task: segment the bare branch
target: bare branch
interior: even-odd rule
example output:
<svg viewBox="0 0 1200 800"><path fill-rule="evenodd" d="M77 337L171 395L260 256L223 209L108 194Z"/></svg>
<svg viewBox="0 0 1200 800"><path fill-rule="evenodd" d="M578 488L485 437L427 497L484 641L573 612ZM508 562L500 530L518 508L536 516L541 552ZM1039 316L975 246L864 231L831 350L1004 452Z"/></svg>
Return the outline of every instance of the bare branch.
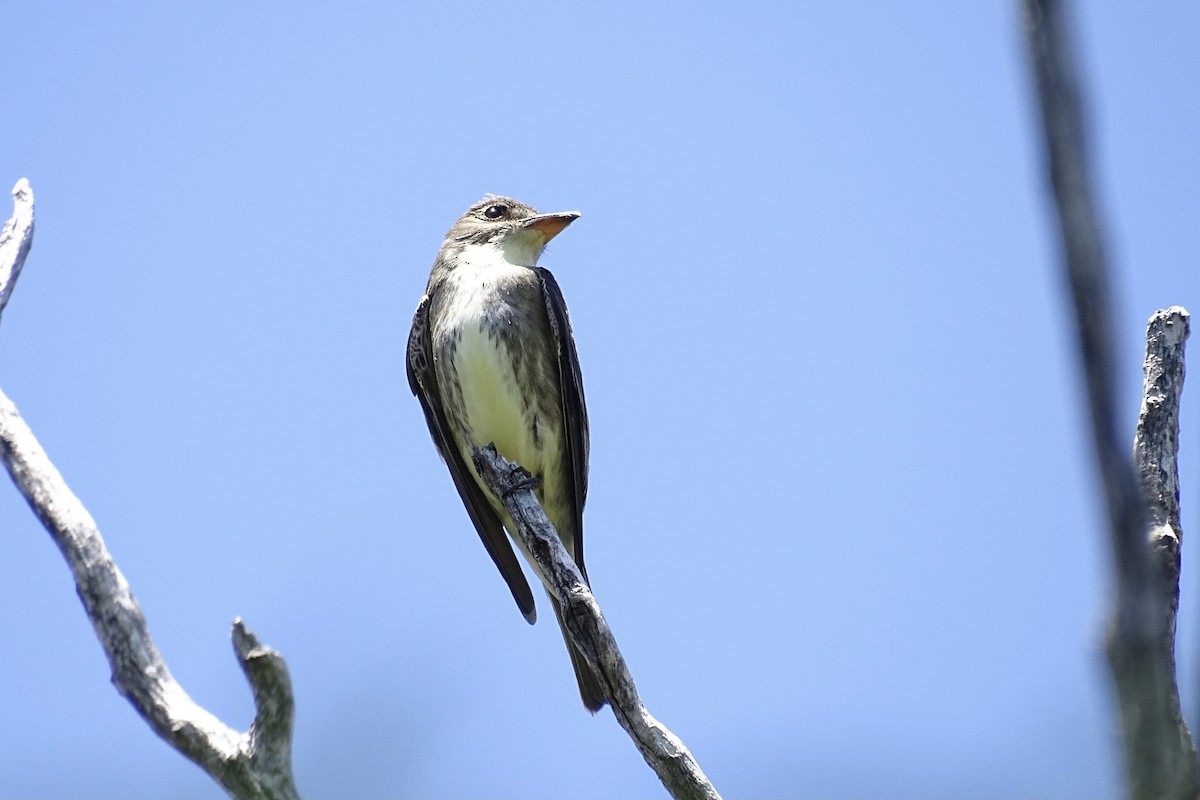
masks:
<svg viewBox="0 0 1200 800"><path fill-rule="evenodd" d="M1110 634L1107 649L1126 723L1126 747L1135 798L1163 797L1196 798L1200 790L1200 772L1195 745L1182 714L1176 678L1174 646L1178 605L1182 535L1178 481L1179 411L1184 379L1184 350L1190 331L1190 314L1179 306L1156 312L1147 325L1143 400L1135 435L1134 456L1150 520L1148 552L1151 560L1153 588L1158 594L1151 641L1140 640L1115 627ZM1127 598L1119 597L1117 603L1127 602Z"/></svg>
<svg viewBox="0 0 1200 800"><path fill-rule="evenodd" d="M27 180L22 177L15 185L12 191L14 202L14 210L13 215L0 230L0 315L2 315L14 288L32 244L34 229L34 201L32 191Z"/></svg>
<svg viewBox="0 0 1200 800"><path fill-rule="evenodd" d="M1066 275L1074 303L1076 328L1091 413L1094 447L1107 502L1110 544L1116 576L1116 593L1107 649L1118 692L1131 797L1138 798L1195 798L1199 789L1195 747L1180 714L1173 658L1174 606L1177 602L1177 561L1172 565L1173 579L1165 575L1147 543L1146 502L1124 445L1116 404L1115 349L1111 340L1112 301L1099 221L1092 195L1079 88L1061 1L1057 0L1024 0L1029 52L1036 80L1045 136L1047 166L1059 219ZM1175 449L1166 457L1160 450L1153 455L1161 466L1164 456L1174 465ZM1178 529L1175 525L1175 553L1164 560L1177 559ZM1174 388L1182 384L1182 361ZM1148 354L1147 381L1151 381ZM1169 442L1176 447L1177 434Z"/></svg>
<svg viewBox="0 0 1200 800"><path fill-rule="evenodd" d="M1183 307L1175 306L1152 314L1147 326L1143 400L1135 435L1134 458L1147 504L1150 520L1150 541L1163 589L1167 591L1165 620L1160 633L1172 653L1179 593L1180 553L1182 536L1177 456L1179 449L1179 411L1184 379L1184 351L1190 332L1190 315Z"/></svg>
<svg viewBox="0 0 1200 800"><path fill-rule="evenodd" d="M647 712L639 697L634 682L596 600L564 547L533 492L534 481L525 469L499 455L493 445L475 449L473 460L476 469L490 488L502 501L518 529L517 534L548 580L562 608L567 630L573 642L589 662L606 692L615 716L671 795L678 800L720 800L718 794L688 750L676 736Z"/></svg>
<svg viewBox="0 0 1200 800"><path fill-rule="evenodd" d="M232 797L260 800L298 800L290 765L293 704L290 679L282 657L262 645L236 620L232 636L236 653L255 695L256 717L247 733L236 732L194 702L172 676L153 642L146 620L126 581L109 554L93 519L64 481L9 398L0 391L0 455L12 479L67 560L76 581L77 590L110 663L113 682L157 734L215 778ZM0 288L0 302L7 301L28 251L33 219L32 196L24 180L16 185L17 211L3 232L13 238L0 240L2 246L13 240L25 245L0 247L0 275L8 279Z"/></svg>
<svg viewBox="0 0 1200 800"><path fill-rule="evenodd" d="M1080 99L1061 4L1058 0L1025 0L1030 53L1035 70L1044 127L1050 181L1057 207L1067 278L1074 303L1076 329L1091 410L1094 445L1106 494L1112 543L1115 550L1119 580L1137 594L1149 597L1150 570L1144 535L1144 512L1116 409L1115 352L1110 333L1113 316L1108 270L1090 186Z"/></svg>

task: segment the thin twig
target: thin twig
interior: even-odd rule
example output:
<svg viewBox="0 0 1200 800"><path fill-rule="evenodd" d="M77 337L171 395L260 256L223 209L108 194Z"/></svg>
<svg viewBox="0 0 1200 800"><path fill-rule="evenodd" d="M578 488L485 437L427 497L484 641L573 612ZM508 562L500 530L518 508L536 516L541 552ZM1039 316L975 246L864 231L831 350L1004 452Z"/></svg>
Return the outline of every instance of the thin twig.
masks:
<svg viewBox="0 0 1200 800"><path fill-rule="evenodd" d="M534 494L529 473L521 467L499 455L493 445L475 449L473 460L476 469L496 496L501 498L517 528L516 532L546 578L562 608L565 624L572 641L589 662L606 692L615 716L674 799L679 800L721 800L719 795L684 744L670 731L647 712L639 697L631 675L597 603Z"/></svg>
<svg viewBox="0 0 1200 800"><path fill-rule="evenodd" d="M1093 442L1107 504L1110 544L1116 577L1116 593L1107 649L1118 692L1131 796L1139 799L1196 798L1198 789L1195 749L1180 715L1171 644L1163 645L1164 623L1169 617L1173 635L1172 593L1147 546L1146 504L1125 445L1117 407L1116 350L1111 339L1112 301L1100 224L1092 194L1079 83L1062 3L1057 0L1025 0L1025 24L1045 135L1046 161L1058 216L1067 279L1073 300L1077 338L1084 371L1092 422Z"/></svg>
<svg viewBox="0 0 1200 800"><path fill-rule="evenodd" d="M261 800L297 800L290 762L294 702L287 668L279 654L262 646L238 619L233 624L234 651L253 689L257 715L248 732L238 733L196 704L173 678L156 647L143 614L126 581L109 554L93 518L69 488L9 398L0 391L0 456L13 480L66 559L75 578L78 593L111 665L113 682L157 734L207 772L234 798ZM5 227L0 246L10 241L23 242L24 246L0 247L0 275L8 279L0 288L0 313L6 303L29 250L33 220L32 195L24 179L15 188L16 214Z"/></svg>

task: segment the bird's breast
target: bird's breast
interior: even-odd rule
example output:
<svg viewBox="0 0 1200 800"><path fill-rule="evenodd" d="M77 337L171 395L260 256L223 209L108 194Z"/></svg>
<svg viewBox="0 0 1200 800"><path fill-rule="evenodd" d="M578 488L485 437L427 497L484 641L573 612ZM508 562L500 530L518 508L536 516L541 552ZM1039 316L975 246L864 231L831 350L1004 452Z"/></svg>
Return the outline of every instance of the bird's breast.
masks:
<svg viewBox="0 0 1200 800"><path fill-rule="evenodd" d="M455 438L468 464L474 447L494 442L502 455L521 464L533 474L545 476L548 466L557 464L562 457L562 414L556 362L553 357L551 336L536 279L529 269L494 267L485 271L462 270L443 287L444 310L432 332L436 371Z"/></svg>

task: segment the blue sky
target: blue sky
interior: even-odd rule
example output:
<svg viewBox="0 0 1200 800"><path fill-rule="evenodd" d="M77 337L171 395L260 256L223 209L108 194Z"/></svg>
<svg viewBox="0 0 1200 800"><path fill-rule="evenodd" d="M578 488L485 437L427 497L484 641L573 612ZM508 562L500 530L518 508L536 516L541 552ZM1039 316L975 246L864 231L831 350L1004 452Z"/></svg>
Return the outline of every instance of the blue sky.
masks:
<svg viewBox="0 0 1200 800"><path fill-rule="evenodd" d="M227 639L235 615L288 658L298 696L295 765L306 798L655 798L665 793L609 713L585 714L554 625L526 626L473 532L403 377L402 342L444 230L484 192L511 194L542 209L584 212L541 259L557 275L573 314L592 423L591 488L585 522L592 583L650 710L686 742L726 798L1117 798L1120 778L1113 706L1099 648L1109 570L1014 4L921 2L904 4L396 4L16 5L6 10L0 41L6 64L0 184L29 177L39 202L36 245L0 329L3 385L94 517L142 604L171 669L192 696L231 725L246 726L253 708ZM1077 16L1118 302L1112 326L1122 350L1123 407L1133 436L1145 319L1163 305L1200 306L1200 219L1197 6L1090 4ZM60 556L15 491L0 490L0 604L6 606L0 782L12 797L210 798L221 794L208 778L157 739L116 691ZM1200 708L1195 551L1186 537L1179 662L1188 715ZM1184 533L1197 529L1197 405L1184 397Z"/></svg>

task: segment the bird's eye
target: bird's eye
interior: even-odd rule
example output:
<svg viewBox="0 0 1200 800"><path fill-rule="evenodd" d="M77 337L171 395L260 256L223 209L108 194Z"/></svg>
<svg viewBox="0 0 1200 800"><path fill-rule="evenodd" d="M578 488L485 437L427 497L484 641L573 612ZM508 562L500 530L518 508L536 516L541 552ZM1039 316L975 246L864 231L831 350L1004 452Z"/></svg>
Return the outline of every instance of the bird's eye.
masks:
<svg viewBox="0 0 1200 800"><path fill-rule="evenodd" d="M508 207L504 205L491 205L486 208L483 215L488 219L494 220L499 219L507 213Z"/></svg>

